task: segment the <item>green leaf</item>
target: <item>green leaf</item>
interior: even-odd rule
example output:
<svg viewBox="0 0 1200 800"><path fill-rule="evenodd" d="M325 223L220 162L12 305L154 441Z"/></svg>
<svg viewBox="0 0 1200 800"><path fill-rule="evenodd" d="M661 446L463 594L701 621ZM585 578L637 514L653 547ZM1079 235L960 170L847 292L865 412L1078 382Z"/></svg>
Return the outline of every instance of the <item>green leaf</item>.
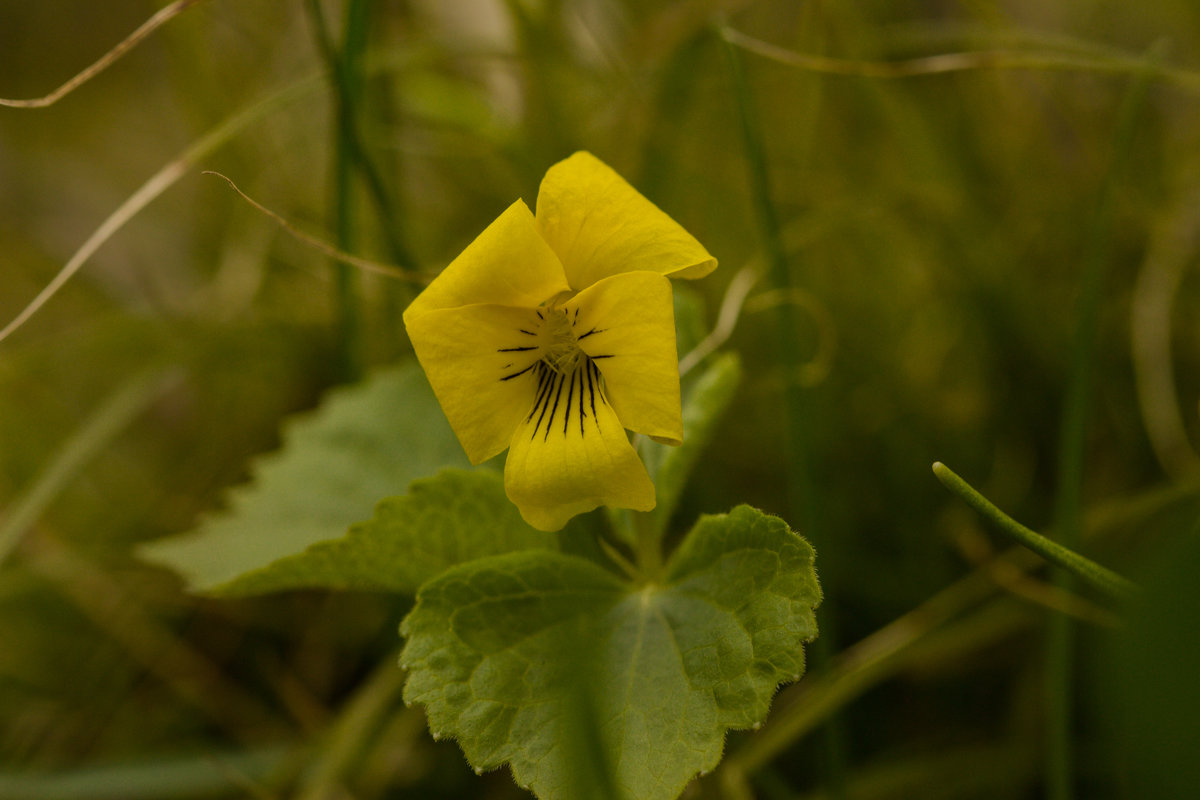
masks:
<svg viewBox="0 0 1200 800"><path fill-rule="evenodd" d="M409 672L404 699L424 705L435 737L454 736L476 770L510 764L515 779L542 798L622 797L650 800L675 798L693 776L718 764L726 729L751 727L763 720L778 684L799 678L804 668L803 645L817 634L813 611L821 599L810 546L780 520L743 505L727 515L702 517L668 562L665 583L636 586L624 582L587 560L559 553L530 551L483 559L454 567L423 586L400 632L409 639L400 658ZM594 776L607 776L611 790Z"/></svg>
<svg viewBox="0 0 1200 800"><path fill-rule="evenodd" d="M418 365L410 362L380 373L359 384L333 390L318 410L286 421L281 449L256 461L251 483L231 491L227 510L204 521L191 532L142 547L142 556L182 573L192 590L204 591L300 551L317 542L341 536L351 524L369 517L378 499L402 492L415 478L429 476L446 466L467 466L467 461Z"/></svg>
<svg viewBox="0 0 1200 800"><path fill-rule="evenodd" d="M659 444L645 437L641 449L644 462L656 486L657 505L649 514L653 522L652 529L661 537L675 509L692 469L710 440L720 418L733 398L741 377L740 361L734 353L725 353L715 358L703 373L694 381L684 386L682 407L684 434L683 443L676 447Z"/></svg>
<svg viewBox="0 0 1200 800"><path fill-rule="evenodd" d="M1196 757L1196 745L1200 740L1200 689L1196 688L1200 667L1200 640L1194 628L1200 613L1200 587L1195 579L1200 569L1200 524L1188 532L1180 524L1178 534L1161 545L1138 569L1138 583L1146 589L1131 600L1121 625L1101 638L1096 667L1099 678L1094 697L1107 724L1111 750L1120 754L1129 787L1138 787L1131 795L1140 798L1176 798L1193 796L1200 783L1200 761ZM1163 529L1179 522L1171 521Z"/></svg>
<svg viewBox="0 0 1200 800"><path fill-rule="evenodd" d="M673 304L676 327L677 350L681 355L689 352L708 336L704 298L698 291L681 281L675 281L673 285Z"/></svg>
<svg viewBox="0 0 1200 800"><path fill-rule="evenodd" d="M561 539L530 527L505 495L502 476L496 472L453 469L440 472L436 477L414 481L407 495L386 498L378 503L373 519L353 525L344 537L311 545L301 553L284 558L214 588L214 594L243 596L307 587L388 591L411 595L423 583L452 566L478 558L527 549L557 549Z"/></svg>

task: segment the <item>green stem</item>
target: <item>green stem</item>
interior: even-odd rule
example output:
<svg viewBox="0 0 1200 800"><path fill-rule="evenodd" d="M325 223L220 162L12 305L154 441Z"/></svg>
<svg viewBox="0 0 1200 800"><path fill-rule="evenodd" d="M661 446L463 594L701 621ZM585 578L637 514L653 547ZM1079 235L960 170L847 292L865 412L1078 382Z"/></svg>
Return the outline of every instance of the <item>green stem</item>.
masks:
<svg viewBox="0 0 1200 800"><path fill-rule="evenodd" d="M636 546L636 556L639 569L643 576L655 580L661 576L665 568L663 557L661 536L655 525L651 514L635 513L633 517L633 523Z"/></svg>
<svg viewBox="0 0 1200 800"><path fill-rule="evenodd" d="M177 370L147 369L129 379L103 401L79 430L67 440L26 491L17 496L0 519L0 564L4 560L42 513L79 472L169 387L178 382L180 374Z"/></svg>
<svg viewBox="0 0 1200 800"><path fill-rule="evenodd" d="M873 687L905 669L923 664L939 663L987 647L1031 622L1029 607L1001 598L985 603L997 588L987 571L981 567L907 613L840 653L829 669L820 674L809 673L800 683L786 689L777 699L770 719L760 732L727 757L721 767L723 780L732 774L735 786L789 749L804 736L833 717L837 711Z"/></svg>
<svg viewBox="0 0 1200 800"><path fill-rule="evenodd" d="M771 715L762 729L726 756L715 779L730 800L751 800L748 778L788 750L825 719L870 688L909 668L948 663L980 648L991 647L1008 634L1035 621L1027 605L1008 597L994 598L997 587L990 568L1003 563L1022 571L1033 567L1034 554L1027 549L1015 547L988 564L982 565L896 620L841 652L829 670L819 675L810 672L800 682L783 690L775 699ZM1200 488L1192 482L1112 500L1091 517L1090 533L1099 539L1185 502L1191 502Z"/></svg>
<svg viewBox="0 0 1200 800"><path fill-rule="evenodd" d="M952 470L938 462L933 465L933 472L943 484L1001 531L1050 562L1077 576L1095 588L1116 599L1127 599L1137 591L1137 586L1127 579L1068 548L1028 528L1008 516Z"/></svg>
<svg viewBox="0 0 1200 800"><path fill-rule="evenodd" d="M1055 502L1055 526L1062 542L1069 548L1078 546L1082 525L1082 492L1086 436L1092 390L1099 312L1111 243L1109 232L1115 191L1132 150L1133 133L1154 65L1161 61L1162 47L1157 45L1147 54L1142 71L1135 74L1123 101L1115 131L1111 163L1104 180L1086 238L1081 289L1072 344L1070 374L1062 408L1057 491ZM1060 614L1050 619L1047 659L1048 747L1047 797L1051 800L1069 800L1075 795L1073 762L1072 689L1074 626L1070 619ZM1055 584L1066 592L1072 589L1074 569L1056 575Z"/></svg>
<svg viewBox="0 0 1200 800"><path fill-rule="evenodd" d="M344 145L348 168L352 167L361 174L369 197L374 205L392 262L406 270L417 272L418 264L408 247L399 226L400 216L396 199L383 177L383 172L375 162L364 142L359 123L358 109L362 102L365 73L364 61L371 0L353 0L347 11L345 42L340 57L325 32L323 49L331 71L339 88L338 95L343 102L348 98L349 106L341 109L339 119L339 147Z"/></svg>
<svg viewBox="0 0 1200 800"><path fill-rule="evenodd" d="M808 421L812 418L808 398L795 378L803 364L799 350L800 328L794 303L783 303L778 306L776 317L776 337L786 378L784 384L784 427L789 506L802 532L821 553L825 549L820 510L810 467L811 449ZM772 194L763 133L738 51L725 35L725 27L716 29L723 44L737 106L750 188L773 286L786 291L793 286L779 218ZM838 718L832 716L824 727L824 748L825 776L831 795L835 798L845 797L845 752L843 728ZM819 613L820 634L812 648L813 665L819 670L826 669L836 640L831 622L831 606L827 601Z"/></svg>
<svg viewBox="0 0 1200 800"><path fill-rule="evenodd" d="M318 47L326 63L337 104L336 155L334 184L335 223L337 236L349 243L356 223L350 208L354 176L361 177L369 199L373 204L391 261L405 271L418 272L418 263L406 243L400 224L401 217L395 197L363 141L359 121L365 83L364 63L370 22L371 0L350 0L346 10L343 46L338 50L321 11L320 0L308 0ZM342 265L337 273L339 306L346 313L342 314L343 341L351 345L355 336L360 335L357 325L361 303L355 296L358 292L357 279L346 265ZM404 305L411 296L411 288L402 285L393 287L399 294L398 301Z"/></svg>
<svg viewBox="0 0 1200 800"><path fill-rule="evenodd" d="M361 53L365 48L369 17L369 0L348 0L343 47L338 50L329 31L319 0L308 0L318 46L329 65L332 88L336 99L335 154L332 182L333 223L337 248L345 252L354 251L355 213L352 179L354 118L361 93ZM364 368L362 339L363 317L358 274L346 264L334 262L334 294L337 313L337 358L339 378L349 383L360 378Z"/></svg>
<svg viewBox="0 0 1200 800"><path fill-rule="evenodd" d="M423 716L418 709L398 708L407 673L397 666L396 657L383 658L383 662L343 706L338 717L329 728L319 749L314 753L303 781L303 790L297 794L298 800L320 800L337 796L343 792L369 750L379 744L379 733L389 719L397 714ZM391 741L388 746L401 753L412 743ZM422 730L422 726L411 726L415 734Z"/></svg>
<svg viewBox="0 0 1200 800"><path fill-rule="evenodd" d="M122 761L102 766L58 768L54 770L0 771L0 800L112 800L166 800L212 796L275 797L264 787L274 782L298 745L287 743L271 743L238 750L199 752L180 757Z"/></svg>

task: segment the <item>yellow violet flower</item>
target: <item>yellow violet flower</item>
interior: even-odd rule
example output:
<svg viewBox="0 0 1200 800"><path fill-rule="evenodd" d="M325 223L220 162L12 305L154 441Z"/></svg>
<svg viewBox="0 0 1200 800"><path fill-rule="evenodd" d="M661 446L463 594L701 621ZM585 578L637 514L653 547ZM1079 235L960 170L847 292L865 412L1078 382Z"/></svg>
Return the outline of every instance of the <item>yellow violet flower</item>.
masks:
<svg viewBox="0 0 1200 800"><path fill-rule="evenodd" d="M717 261L685 230L592 154L580 151L549 169L540 186L535 215L520 199L501 214L410 304L403 317L417 356L444 411L471 462L478 464L507 449L505 492L529 524L545 531L558 530L572 517L603 504L645 511L655 506L655 488L629 440L626 429L678 446L683 436L672 293L668 277L699 278L714 270Z"/></svg>

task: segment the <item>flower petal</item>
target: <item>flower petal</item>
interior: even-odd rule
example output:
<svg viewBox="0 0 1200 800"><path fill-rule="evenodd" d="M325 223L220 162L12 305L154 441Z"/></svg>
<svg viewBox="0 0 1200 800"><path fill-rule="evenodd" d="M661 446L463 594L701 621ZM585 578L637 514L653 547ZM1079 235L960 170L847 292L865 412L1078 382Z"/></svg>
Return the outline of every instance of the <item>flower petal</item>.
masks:
<svg viewBox="0 0 1200 800"><path fill-rule="evenodd" d="M606 397L599 371L591 361L583 361L575 371L563 375L544 366L533 371L539 373L539 388L533 408L520 424L512 438L505 468L505 490L528 524L545 531L559 530L571 517L605 504L648 512L655 506L655 488Z"/></svg>
<svg viewBox="0 0 1200 800"><path fill-rule="evenodd" d="M671 286L667 277L651 272L629 272L600 280L562 305L569 318L574 320L574 332L580 347L595 363L605 378L606 392L613 408L624 427L671 445L680 445L683 436L679 378Z"/></svg>
<svg viewBox="0 0 1200 800"><path fill-rule="evenodd" d="M716 261L695 238L595 156L581 151L551 167L541 183L536 208L536 219L546 240L564 265L569 283L577 291L605 277L629 271L647 271L684 278L701 278L716 268Z"/></svg>
<svg viewBox="0 0 1200 800"><path fill-rule="evenodd" d="M536 388L535 367L540 358L535 333L538 321L535 310L488 304L433 311L405 317L406 326L416 354L451 425L471 462L477 464L504 450L533 402Z"/></svg>
<svg viewBox="0 0 1200 800"><path fill-rule="evenodd" d="M535 307L569 288L563 268L557 257L541 236L533 215L523 201L517 200L494 221L420 293L404 313L405 323L413 316L435 310L485 303L518 307Z"/></svg>

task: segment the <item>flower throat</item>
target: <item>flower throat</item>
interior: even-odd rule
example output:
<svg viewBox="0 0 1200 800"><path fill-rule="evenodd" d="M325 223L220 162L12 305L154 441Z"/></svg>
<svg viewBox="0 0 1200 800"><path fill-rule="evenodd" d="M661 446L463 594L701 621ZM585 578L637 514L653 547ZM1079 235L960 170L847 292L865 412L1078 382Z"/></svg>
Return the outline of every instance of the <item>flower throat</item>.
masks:
<svg viewBox="0 0 1200 800"><path fill-rule="evenodd" d="M578 343L572 324L564 310L553 306L542 308L539 313L543 321L538 331L538 342L541 349L543 363L559 374L568 375L574 372L586 358Z"/></svg>

